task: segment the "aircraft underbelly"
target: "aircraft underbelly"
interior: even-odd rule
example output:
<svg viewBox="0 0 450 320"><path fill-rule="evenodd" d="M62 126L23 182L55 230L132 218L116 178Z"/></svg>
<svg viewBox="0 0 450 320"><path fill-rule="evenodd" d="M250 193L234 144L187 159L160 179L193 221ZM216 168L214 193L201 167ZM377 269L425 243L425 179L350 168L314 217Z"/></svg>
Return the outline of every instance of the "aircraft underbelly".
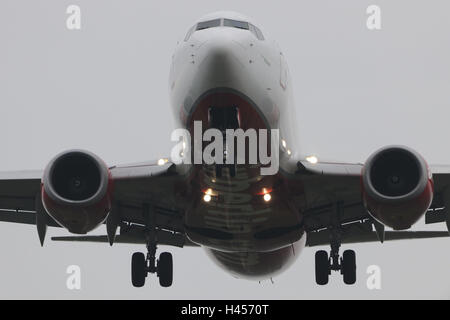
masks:
<svg viewBox="0 0 450 320"><path fill-rule="evenodd" d="M296 260L300 256L301 252L305 246L306 240L306 233L300 240L286 247L271 251L265 252L226 252L210 249L206 249L208 255L217 265L233 275L234 277L252 280L264 280L275 276L281 273L290 267Z"/></svg>

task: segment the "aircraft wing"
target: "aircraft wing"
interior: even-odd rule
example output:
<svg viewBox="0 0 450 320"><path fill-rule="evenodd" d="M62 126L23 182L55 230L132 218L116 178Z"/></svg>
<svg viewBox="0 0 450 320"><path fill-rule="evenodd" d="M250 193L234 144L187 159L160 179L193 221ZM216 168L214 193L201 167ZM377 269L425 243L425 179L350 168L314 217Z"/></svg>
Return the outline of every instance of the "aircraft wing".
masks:
<svg viewBox="0 0 450 320"><path fill-rule="evenodd" d="M188 242L184 236L183 215L186 205L178 195L184 191L179 186L181 177L173 163L167 162L161 166L156 162L141 163L111 167L110 172L114 183L113 208L117 219L120 232L119 241L128 240L134 242L141 238L140 232L143 234L146 222L143 212L143 203L152 203L152 215L162 243L169 245L182 246ZM0 172L0 221L25 224L36 224L37 214L36 198L40 195L42 171ZM47 214L46 219L48 226L61 227Z"/></svg>
<svg viewBox="0 0 450 320"><path fill-rule="evenodd" d="M183 213L188 204L183 202L183 182L187 177L180 174L175 165L169 162L159 166L156 162L143 163L110 167L110 171L114 184L114 201L113 208L118 218L120 234L116 240L120 242L131 242L142 241L146 222L143 212L143 203L152 203L155 224L159 231L161 243L177 246L190 245L184 234ZM364 242L373 240L375 234L378 240L424 238L442 236L442 233L385 233L381 239L380 234L372 232L377 225L367 212L361 200L360 183L362 164L332 163L311 164L305 161L300 161L297 175L301 177L305 190L306 205L303 209L305 216L305 225L311 245L321 243L317 238L323 239L327 231L337 221L343 227L352 225L352 228L344 229L342 242L351 241ZM36 197L40 192L42 171L22 171L18 172L0 173L0 221L27 224L36 224ZM447 208L445 204L445 191L450 184L450 166L431 166L435 188L434 200L426 216L426 223L446 222ZM85 238L69 237L65 241L99 241L104 238L83 237ZM60 227L51 217L47 216L47 226ZM360 225L359 229L354 229L355 225ZM336 203L340 204L336 212Z"/></svg>
<svg viewBox="0 0 450 320"><path fill-rule="evenodd" d="M450 233L437 231L410 232L384 231L384 228L369 215L361 200L361 180L362 164L335 163L324 163L312 164L306 161L300 161L298 165L301 178L304 184L307 207L305 211L305 222L309 246L329 244L331 225L338 223L342 230L342 243L347 243L396 240L407 239L417 239L441 237L446 237ZM447 213L449 205L445 204L450 197L446 193L450 186L450 166L429 166L433 174L434 188L434 198L431 206L425 216L425 220L427 224L443 222L447 221ZM339 209L335 206L339 202Z"/></svg>
<svg viewBox="0 0 450 320"><path fill-rule="evenodd" d="M20 171L16 172L8 172L0 173L0 209L8 209L24 211L33 211L35 207L35 197L38 192L39 194L41 181L43 173L42 171Z"/></svg>
<svg viewBox="0 0 450 320"><path fill-rule="evenodd" d="M41 180L43 172L41 171L18 171L16 172L6 172L0 173L0 221L25 224L36 224L36 213L35 206L36 196L40 193ZM52 219L48 216L48 226L59 227L59 225Z"/></svg>

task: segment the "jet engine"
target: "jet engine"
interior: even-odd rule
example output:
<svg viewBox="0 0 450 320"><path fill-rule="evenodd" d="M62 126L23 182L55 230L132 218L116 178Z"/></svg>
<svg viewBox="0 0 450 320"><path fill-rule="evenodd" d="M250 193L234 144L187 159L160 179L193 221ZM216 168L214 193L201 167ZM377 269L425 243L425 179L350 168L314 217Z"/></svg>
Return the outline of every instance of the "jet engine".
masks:
<svg viewBox="0 0 450 320"><path fill-rule="evenodd" d="M105 163L95 155L89 152L80 150L70 150L62 153L56 156L46 167L42 181L42 203L48 214L58 223L67 229L72 233L80 234L84 234L94 229L102 223L107 217L111 208L112 184L109 170Z"/></svg>
<svg viewBox="0 0 450 320"><path fill-rule="evenodd" d="M363 200L366 207L372 217L385 225L397 230L403 230L408 229L420 219L424 215L431 204L433 197L433 185L432 176L427 164L423 158L415 151L402 146L388 146L377 151L369 157L362 171L362 182Z"/></svg>

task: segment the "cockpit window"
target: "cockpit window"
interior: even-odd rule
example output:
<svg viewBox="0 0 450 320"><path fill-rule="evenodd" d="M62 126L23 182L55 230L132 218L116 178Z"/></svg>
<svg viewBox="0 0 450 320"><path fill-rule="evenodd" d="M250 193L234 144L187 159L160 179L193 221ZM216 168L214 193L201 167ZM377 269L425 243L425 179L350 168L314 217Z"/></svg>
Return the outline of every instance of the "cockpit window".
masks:
<svg viewBox="0 0 450 320"><path fill-rule="evenodd" d="M196 25L195 25L191 27L187 33L185 38L184 40L185 42L188 41L192 34L195 30L196 29Z"/></svg>
<svg viewBox="0 0 450 320"><path fill-rule="evenodd" d="M250 25L250 31L255 35L257 39L262 41L265 40L263 35L260 29L257 27L251 24Z"/></svg>
<svg viewBox="0 0 450 320"><path fill-rule="evenodd" d="M224 26L229 27L233 27L241 29L249 30L249 23L242 21L233 20L229 19L224 19Z"/></svg>
<svg viewBox="0 0 450 320"><path fill-rule="evenodd" d="M262 41L265 40L263 35L260 29L252 24L248 23L248 22L229 19L216 19L212 20L201 22L193 26L188 32L184 40L184 41L188 41L193 33L196 31L223 26L226 27L231 27L240 29L245 30L249 30L257 39Z"/></svg>
<svg viewBox="0 0 450 320"><path fill-rule="evenodd" d="M210 28L219 27L221 24L221 19L214 19L216 20L212 20L198 23L196 28L197 32L198 30L202 30Z"/></svg>

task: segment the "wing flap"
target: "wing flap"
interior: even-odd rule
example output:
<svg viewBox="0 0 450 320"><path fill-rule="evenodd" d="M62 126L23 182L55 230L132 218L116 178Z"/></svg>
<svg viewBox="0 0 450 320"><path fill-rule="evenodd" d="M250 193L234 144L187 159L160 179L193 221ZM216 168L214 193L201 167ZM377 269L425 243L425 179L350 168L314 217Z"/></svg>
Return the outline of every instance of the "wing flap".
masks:
<svg viewBox="0 0 450 320"><path fill-rule="evenodd" d="M361 223L354 223L342 226L342 244L377 242L381 242L375 230L373 232L372 223L369 219ZM384 235L384 241L406 240L411 239L445 238L450 237L449 232L445 231L386 231ZM329 229L324 229L319 231L311 232L307 234L307 246L312 247L317 246L330 245L330 233Z"/></svg>
<svg viewBox="0 0 450 320"><path fill-rule="evenodd" d="M4 172L0 173L0 209L24 210L33 211L35 205L34 200L36 195L40 190L42 171L19 171L17 172Z"/></svg>
<svg viewBox="0 0 450 320"><path fill-rule="evenodd" d="M163 245L181 247L191 246L190 247L198 246L190 241L182 234L174 234L167 231L161 230L157 232L158 244ZM103 243L109 243L108 237L105 235L95 235L91 236L68 236L54 237L50 238L54 241L69 242ZM145 244L146 242L145 234L143 233L139 235L138 234L118 235L116 237L114 243L131 244Z"/></svg>
<svg viewBox="0 0 450 320"><path fill-rule="evenodd" d="M386 231L385 236L385 241L405 240L416 239L445 238L450 237L449 233L445 231ZM342 241L343 244L362 243L375 242L379 242L376 232L372 232L367 234L361 235L353 235L347 238ZM311 247L318 246L329 245L329 236L324 234L309 234L307 239L307 246Z"/></svg>
<svg viewBox="0 0 450 320"><path fill-rule="evenodd" d="M7 210L0 210L0 221L5 222L15 223L26 224L34 225L36 222L36 217L34 212L26 212Z"/></svg>

